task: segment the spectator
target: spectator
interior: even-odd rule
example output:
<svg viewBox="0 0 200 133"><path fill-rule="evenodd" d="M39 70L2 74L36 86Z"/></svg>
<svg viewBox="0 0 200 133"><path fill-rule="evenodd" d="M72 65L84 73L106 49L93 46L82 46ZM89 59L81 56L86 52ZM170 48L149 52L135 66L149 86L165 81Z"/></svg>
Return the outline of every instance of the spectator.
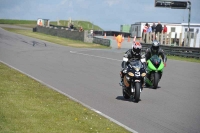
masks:
<svg viewBox="0 0 200 133"><path fill-rule="evenodd" d="M157 25L156 24L156 29L155 33L157 34L158 32L161 33L162 31L162 26L159 21Z"/></svg>
<svg viewBox="0 0 200 133"><path fill-rule="evenodd" d="M42 21L40 19L39 24L39 26L42 26Z"/></svg>
<svg viewBox="0 0 200 133"><path fill-rule="evenodd" d="M156 30L156 26L154 22L152 26L151 25L152 31L153 32L157 31Z"/></svg>
<svg viewBox="0 0 200 133"><path fill-rule="evenodd" d="M164 25L163 32L164 34L167 33L167 29L166 25Z"/></svg>
<svg viewBox="0 0 200 133"><path fill-rule="evenodd" d="M152 28L149 24L148 27L147 32L149 35L149 36L148 40L145 41L148 41L150 40L150 37L152 32ZM146 38L145 37L145 39L146 39Z"/></svg>
<svg viewBox="0 0 200 133"><path fill-rule="evenodd" d="M152 31L152 27L149 25L148 24L147 33L151 33Z"/></svg>
<svg viewBox="0 0 200 133"><path fill-rule="evenodd" d="M93 29L91 29L90 32L90 37L93 37Z"/></svg>
<svg viewBox="0 0 200 133"><path fill-rule="evenodd" d="M73 29L74 27L72 23L70 25L70 29Z"/></svg>
<svg viewBox="0 0 200 133"><path fill-rule="evenodd" d="M82 25L79 30L79 32L83 31Z"/></svg>
<svg viewBox="0 0 200 133"><path fill-rule="evenodd" d="M148 28L148 23L146 23L143 29L142 38L144 38L144 42L146 43L146 35Z"/></svg>
<svg viewBox="0 0 200 133"><path fill-rule="evenodd" d="M148 28L148 23L146 23L143 29L143 33L146 33Z"/></svg>

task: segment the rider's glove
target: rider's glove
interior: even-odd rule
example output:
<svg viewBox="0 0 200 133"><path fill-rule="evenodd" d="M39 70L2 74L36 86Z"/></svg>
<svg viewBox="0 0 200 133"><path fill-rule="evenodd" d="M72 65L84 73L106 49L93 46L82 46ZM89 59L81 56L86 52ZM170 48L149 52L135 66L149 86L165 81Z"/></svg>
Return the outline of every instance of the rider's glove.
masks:
<svg viewBox="0 0 200 133"><path fill-rule="evenodd" d="M122 71L124 74L127 73L127 69L125 67Z"/></svg>

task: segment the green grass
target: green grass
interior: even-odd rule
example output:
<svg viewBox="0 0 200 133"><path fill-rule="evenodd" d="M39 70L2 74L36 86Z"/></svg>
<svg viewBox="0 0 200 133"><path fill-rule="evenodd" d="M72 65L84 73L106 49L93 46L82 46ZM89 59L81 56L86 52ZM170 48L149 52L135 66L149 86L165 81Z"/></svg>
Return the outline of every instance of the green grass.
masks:
<svg viewBox="0 0 200 133"><path fill-rule="evenodd" d="M98 30L102 31L103 29L96 25L92 23L87 21L77 20L72 20L72 22L75 28L76 27L78 29L82 26L83 29L85 30L89 30L93 29L94 30ZM60 20L59 22L61 26L68 26L69 21L67 20ZM57 25L57 22L56 21L52 21L51 23L50 21L50 24Z"/></svg>
<svg viewBox="0 0 200 133"><path fill-rule="evenodd" d="M35 38L36 38L50 42L57 43L55 44L60 44L66 46L76 47L81 48L102 48L107 49L111 47L109 47L97 44L91 43L85 43L81 41L71 40L72 39L63 38L55 36L48 35L40 33L34 32L33 32L30 30L12 29L14 28L4 28L5 30L20 34L28 36Z"/></svg>
<svg viewBox="0 0 200 133"><path fill-rule="evenodd" d="M0 24L16 24L14 25L19 24L35 24L36 26L37 20L23 20L9 19L0 19Z"/></svg>
<svg viewBox="0 0 200 133"><path fill-rule="evenodd" d="M96 113L63 95L47 87L23 74L1 63L0 64L0 100L1 98L0 107L0 132L3 133L53 133L51 132L60 133L101 133L127 133L128 131L116 124Z"/></svg>
<svg viewBox="0 0 200 133"><path fill-rule="evenodd" d="M34 27L37 25L37 20L23 20L7 19L0 19L0 24L9 24L22 26L27 27L33 28ZM99 31L103 30L102 28L92 23L87 21L77 20L72 20L72 22L75 28L76 27L78 29L82 26L83 29L86 30L92 30L90 29L97 30L101 30ZM60 25L59 26L68 26L68 24L69 20L61 20L59 21ZM50 19L50 24L58 26L57 25L58 25L57 21L51 21Z"/></svg>
<svg viewBox="0 0 200 133"><path fill-rule="evenodd" d="M189 58L177 56L167 55L167 57L168 59L177 60L185 61L192 62L200 63L200 59L193 58Z"/></svg>

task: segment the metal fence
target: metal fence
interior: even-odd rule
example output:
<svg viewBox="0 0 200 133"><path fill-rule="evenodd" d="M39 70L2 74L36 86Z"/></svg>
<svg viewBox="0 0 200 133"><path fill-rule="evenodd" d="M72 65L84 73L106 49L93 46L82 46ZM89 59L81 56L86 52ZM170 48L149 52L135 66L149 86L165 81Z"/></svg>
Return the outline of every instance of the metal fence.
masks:
<svg viewBox="0 0 200 133"><path fill-rule="evenodd" d="M143 33L142 38L143 42L148 43L149 43L153 40L158 40L161 44L166 45L184 46L189 47L200 47L200 38L198 36L198 32L193 33L189 32L184 32L184 34L180 33L179 36L176 32L173 38L172 36L172 32L168 33L169 34L165 33L157 33L155 36L155 32L150 32L152 33ZM179 37L179 38L177 37L178 35Z"/></svg>
<svg viewBox="0 0 200 133"><path fill-rule="evenodd" d="M164 50L165 54L170 55L185 57L195 58L200 59L200 48L186 47L173 46L169 46L161 45L161 48ZM151 44L148 44L142 43L142 52L146 52L144 51L149 47L151 47Z"/></svg>

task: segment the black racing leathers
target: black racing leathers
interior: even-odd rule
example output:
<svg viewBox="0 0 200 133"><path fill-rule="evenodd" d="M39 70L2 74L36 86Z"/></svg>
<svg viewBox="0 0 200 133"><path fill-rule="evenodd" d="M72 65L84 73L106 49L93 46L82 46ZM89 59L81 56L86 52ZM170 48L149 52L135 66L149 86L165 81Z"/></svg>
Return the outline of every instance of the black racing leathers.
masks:
<svg viewBox="0 0 200 133"><path fill-rule="evenodd" d="M123 57L123 58L127 58L128 60L132 59L139 60L141 59L141 55L139 54L135 55L137 54L133 53L132 49L128 49L130 50L126 51ZM126 68L128 61L127 62L123 61L122 64L122 69Z"/></svg>
<svg viewBox="0 0 200 133"><path fill-rule="evenodd" d="M159 48L157 52L154 52L150 49L152 48L149 48L147 49L145 54L146 60L146 61L150 59L153 55L157 55L162 57L163 62L166 63L167 59L166 55L164 53L163 49L159 47Z"/></svg>

